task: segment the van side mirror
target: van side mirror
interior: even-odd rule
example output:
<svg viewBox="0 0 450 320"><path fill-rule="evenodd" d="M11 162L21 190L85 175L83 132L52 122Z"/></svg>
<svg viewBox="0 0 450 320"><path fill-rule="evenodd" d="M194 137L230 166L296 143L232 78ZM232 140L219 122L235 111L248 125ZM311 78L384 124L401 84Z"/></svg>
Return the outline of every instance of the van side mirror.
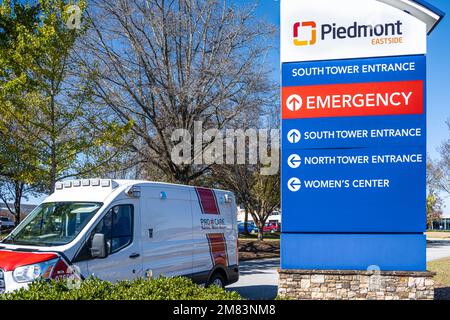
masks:
<svg viewBox="0 0 450 320"><path fill-rule="evenodd" d="M92 257L95 258L106 258L108 254L107 249L107 245L105 235L101 233L97 233L93 235L90 251Z"/></svg>

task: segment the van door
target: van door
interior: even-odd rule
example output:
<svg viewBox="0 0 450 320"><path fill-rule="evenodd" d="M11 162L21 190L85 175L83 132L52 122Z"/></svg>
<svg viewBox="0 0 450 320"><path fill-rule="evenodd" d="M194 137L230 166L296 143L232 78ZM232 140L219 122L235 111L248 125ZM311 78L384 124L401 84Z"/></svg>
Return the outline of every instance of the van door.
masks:
<svg viewBox="0 0 450 320"><path fill-rule="evenodd" d="M98 233L103 233L106 239L109 253L107 257L103 259L88 259L87 264L88 274L104 280L113 281L128 279L132 279L143 276L142 269L142 262L140 228L140 212L139 199L131 200L117 202L113 203L110 208L98 223L91 235Z"/></svg>
<svg viewBox="0 0 450 320"><path fill-rule="evenodd" d="M234 195L230 192L219 190L214 191L218 201L217 201L221 217L224 219L224 228L219 232L223 232L227 253L227 260L228 266L233 266L238 264L237 254L238 250L238 246L237 243L238 239L237 228L237 212L235 204Z"/></svg>
<svg viewBox="0 0 450 320"><path fill-rule="evenodd" d="M189 189L181 186L169 186L161 184L162 185L142 188L141 194L142 216L141 230L142 234L143 260L143 268L145 273L150 274L154 277L163 276L169 277L173 276L188 275L192 273L192 253L193 249L192 238L192 224L191 199Z"/></svg>

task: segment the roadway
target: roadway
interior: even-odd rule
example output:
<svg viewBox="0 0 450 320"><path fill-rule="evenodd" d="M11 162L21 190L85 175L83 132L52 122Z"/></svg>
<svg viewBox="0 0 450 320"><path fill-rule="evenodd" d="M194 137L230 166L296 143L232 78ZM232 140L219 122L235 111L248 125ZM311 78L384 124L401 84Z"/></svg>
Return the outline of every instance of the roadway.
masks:
<svg viewBox="0 0 450 320"><path fill-rule="evenodd" d="M228 290L236 291L243 297L247 299L257 300L258 299L272 299L276 297L277 293L277 286L278 278L277 269L279 266L279 259L264 259L262 260L255 260L242 262L240 265L240 278L238 282L227 287ZM427 241L427 261L450 257L450 240L433 240L431 241Z"/></svg>

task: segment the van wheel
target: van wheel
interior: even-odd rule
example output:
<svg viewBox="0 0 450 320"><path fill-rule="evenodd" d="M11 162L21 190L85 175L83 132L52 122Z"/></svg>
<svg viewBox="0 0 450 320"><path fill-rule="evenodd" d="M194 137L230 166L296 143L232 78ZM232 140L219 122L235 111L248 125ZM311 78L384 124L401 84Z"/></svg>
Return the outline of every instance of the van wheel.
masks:
<svg viewBox="0 0 450 320"><path fill-rule="evenodd" d="M216 271L211 277L208 282L207 287L213 286L214 285L221 288L225 288L225 281L223 277L218 273Z"/></svg>

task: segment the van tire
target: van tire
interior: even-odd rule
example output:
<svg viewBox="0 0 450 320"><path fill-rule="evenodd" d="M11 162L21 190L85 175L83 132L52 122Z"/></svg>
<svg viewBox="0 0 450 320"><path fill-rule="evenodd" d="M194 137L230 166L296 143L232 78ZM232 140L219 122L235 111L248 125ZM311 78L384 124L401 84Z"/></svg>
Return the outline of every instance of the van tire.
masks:
<svg viewBox="0 0 450 320"><path fill-rule="evenodd" d="M225 288L225 281L222 275L218 272L214 272L211 276L209 280L208 279L207 287L209 287L213 285L215 285L221 288Z"/></svg>

